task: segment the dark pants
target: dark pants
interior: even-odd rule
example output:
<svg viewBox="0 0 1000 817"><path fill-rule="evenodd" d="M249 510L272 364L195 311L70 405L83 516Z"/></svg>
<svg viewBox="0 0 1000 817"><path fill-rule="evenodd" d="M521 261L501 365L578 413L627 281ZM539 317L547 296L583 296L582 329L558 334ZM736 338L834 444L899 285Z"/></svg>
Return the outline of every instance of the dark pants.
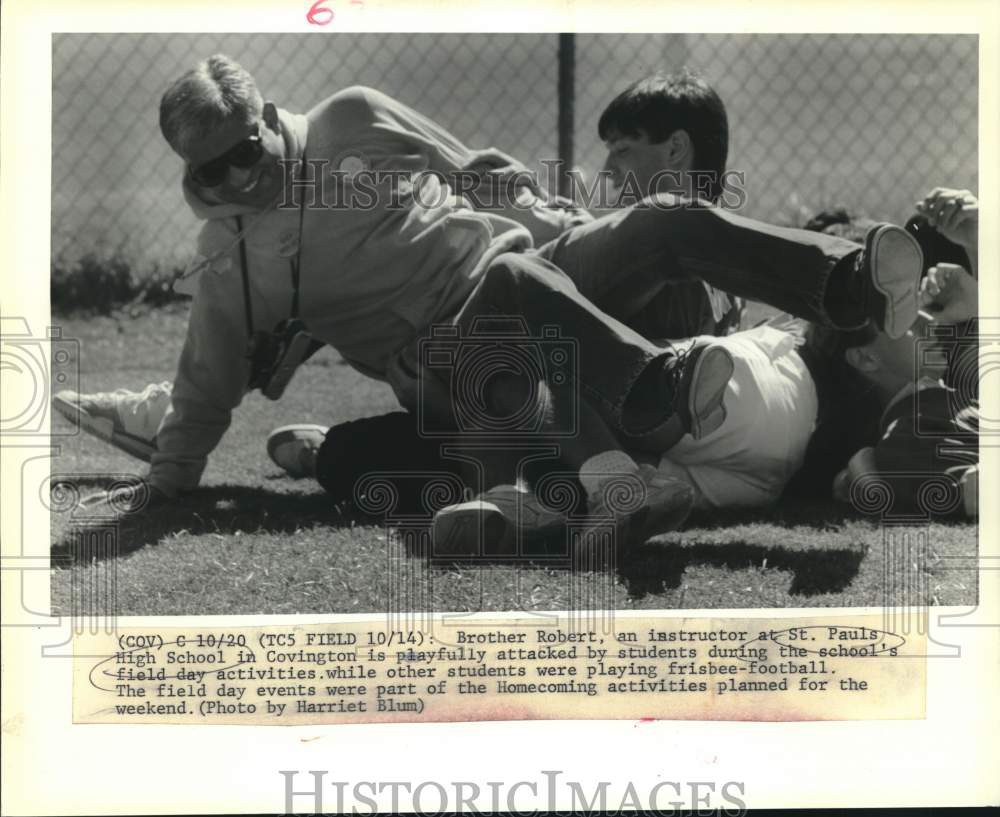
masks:
<svg viewBox="0 0 1000 817"><path fill-rule="evenodd" d="M700 279L731 293L770 304L801 318L830 324L824 302L828 281L840 262L849 262L860 246L835 236L764 224L715 207L699 206L678 207L676 197L661 196L570 230L534 252L501 255L486 270L479 284L453 319L464 340L474 334L481 318L519 316L529 337L542 343L559 338L573 342L577 350L572 372L561 366L542 366L545 376L557 374L560 382L546 381L555 395L565 394L564 379L569 372L578 386L578 398L588 400L623 441L652 432L669 420L672 395L660 391L660 378L640 375L665 364L673 353L656 346L623 323L657 296L671 280ZM854 315L852 326L864 324L864 315Z"/></svg>
<svg viewBox="0 0 1000 817"><path fill-rule="evenodd" d="M575 282L582 295L619 320L627 320L661 291L669 281L697 278L729 293L768 304L800 318L829 324L824 302L828 279L836 264L859 250L859 245L838 237L799 229L778 227L740 216L718 207L691 204L681 207L677 197L662 195L569 230L536 251L561 269ZM841 328L855 328L865 322L861 314L854 322ZM678 337L667 326L659 337Z"/></svg>
<svg viewBox="0 0 1000 817"><path fill-rule="evenodd" d="M660 196L643 206L634 206L572 229L534 252L500 255L487 269L466 302L449 323L459 334L444 343L457 352L432 372L422 364L421 377L438 385L425 391L438 395L435 411L451 412L445 424L448 430L464 433L463 418L453 416L459 407L481 415L492 410L476 389L489 383L489 372L475 365L462 369L462 351L467 351L466 362L482 352L502 373L518 363L502 357L514 346L527 348L547 389L558 432L572 433L572 399L587 399L627 447L630 440L670 420L672 396L660 390L661 378L640 376L664 365L671 354L624 325L673 282L701 279L724 291L769 304L804 319L831 324L824 302L830 276L850 267L858 245L835 236L763 224L714 207L692 206L680 208L676 197ZM484 342L482 318L487 321L486 333L494 333L498 316L516 316L524 335L503 338L513 325ZM574 353L557 361L550 352L570 344ZM674 335L672 327L651 327L660 338ZM435 342L429 333L413 343ZM853 326L862 324L866 317L855 314ZM631 417L643 417L641 425L629 421ZM447 379L447 387L441 390L441 374ZM413 359L427 362L419 352Z"/></svg>

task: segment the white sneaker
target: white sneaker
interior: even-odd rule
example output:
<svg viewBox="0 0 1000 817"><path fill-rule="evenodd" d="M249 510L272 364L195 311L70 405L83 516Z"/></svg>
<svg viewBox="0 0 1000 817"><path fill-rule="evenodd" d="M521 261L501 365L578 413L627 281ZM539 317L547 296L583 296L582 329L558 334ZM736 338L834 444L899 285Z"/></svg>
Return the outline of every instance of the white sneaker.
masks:
<svg viewBox="0 0 1000 817"><path fill-rule="evenodd" d="M325 438L328 428L323 426L307 424L297 424L279 427L271 432L267 440L267 452L272 461L293 478L316 477L316 459L319 449Z"/></svg>
<svg viewBox="0 0 1000 817"><path fill-rule="evenodd" d="M168 382L149 384L141 393L122 389L111 392L83 394L67 390L56 393L52 400L54 410L83 430L107 442L125 453L149 463L156 449L156 433L170 405L172 385Z"/></svg>

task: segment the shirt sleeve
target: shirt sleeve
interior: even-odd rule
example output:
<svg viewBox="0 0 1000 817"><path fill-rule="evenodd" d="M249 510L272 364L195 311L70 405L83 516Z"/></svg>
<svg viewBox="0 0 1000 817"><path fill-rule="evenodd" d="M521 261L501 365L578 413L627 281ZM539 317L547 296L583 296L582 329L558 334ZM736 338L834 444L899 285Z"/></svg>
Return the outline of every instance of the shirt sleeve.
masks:
<svg viewBox="0 0 1000 817"><path fill-rule="evenodd" d="M473 152L448 130L422 114L376 90L365 88L363 92L372 112L374 132L392 137L402 154L410 156L415 152L423 154L426 159L426 169L439 173L454 187L454 175L472 160ZM508 201L485 189L472 189L465 198L474 209L488 210L518 223L531 233L535 246L541 246L572 227L592 221L593 216L567 199L558 196L538 197L523 187L514 201Z"/></svg>
<svg viewBox="0 0 1000 817"><path fill-rule="evenodd" d="M472 158L472 152L457 137L429 118L400 102L374 89L364 88L362 92L370 108L372 116L372 129L399 138L404 148L417 149L428 159L428 168L447 176L463 166Z"/></svg>

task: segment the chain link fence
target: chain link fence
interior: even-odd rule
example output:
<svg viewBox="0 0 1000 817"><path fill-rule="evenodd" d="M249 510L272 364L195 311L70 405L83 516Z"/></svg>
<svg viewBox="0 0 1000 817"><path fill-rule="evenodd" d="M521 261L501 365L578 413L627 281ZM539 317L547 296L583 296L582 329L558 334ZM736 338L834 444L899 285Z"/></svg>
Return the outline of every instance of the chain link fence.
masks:
<svg viewBox="0 0 1000 817"><path fill-rule="evenodd" d="M192 249L197 224L180 196L181 163L159 136L158 99L169 82L205 56L223 51L253 72L265 97L292 111L304 111L338 89L355 84L374 86L438 121L472 148L495 146L529 163L559 157L558 34L363 34L303 35L62 34L53 36L52 262L65 265L87 253L127 259L137 271L151 264L182 264ZM978 40L970 35L780 35L616 34L575 36L574 125L561 144L572 144L575 165L589 182L605 161L595 124L605 105L635 79L652 72L688 66L701 72L725 100L730 120L730 169L745 172L747 196L744 214L778 223L797 224L824 206L843 205L879 219L905 220L917 196L937 185L977 188Z"/></svg>

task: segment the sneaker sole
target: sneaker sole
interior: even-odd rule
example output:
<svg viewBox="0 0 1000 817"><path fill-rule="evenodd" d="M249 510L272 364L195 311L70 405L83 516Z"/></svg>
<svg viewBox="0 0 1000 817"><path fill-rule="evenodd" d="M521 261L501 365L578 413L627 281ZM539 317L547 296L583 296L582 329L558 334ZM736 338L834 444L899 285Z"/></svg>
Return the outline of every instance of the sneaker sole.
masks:
<svg viewBox="0 0 1000 817"><path fill-rule="evenodd" d="M55 395L52 399L53 407L59 414L84 431L98 438L130 456L149 463L153 454L157 451L155 443L115 429L111 420L101 417L94 417L74 403Z"/></svg>
<svg viewBox="0 0 1000 817"><path fill-rule="evenodd" d="M434 517L432 529L432 553L436 556L479 556L495 550L503 552L512 549L515 539L514 525L508 522L501 509L493 503L480 500L473 500L440 510Z"/></svg>
<svg viewBox="0 0 1000 817"><path fill-rule="evenodd" d="M689 515L693 505L693 492L689 487L679 484L676 490L663 489L662 501L644 505L630 521L628 528L635 531L633 537L638 544L654 536L675 530L682 525Z"/></svg>
<svg viewBox="0 0 1000 817"><path fill-rule="evenodd" d="M621 519L616 529L616 536L620 537L616 548L620 554L631 546L643 543L654 536L675 530L681 526L690 514L693 506L693 492L690 487L678 481L675 488L659 488L656 493L647 495L647 500L628 516ZM584 531L583 537L594 535L591 531ZM657 501L650 501L655 497Z"/></svg>
<svg viewBox="0 0 1000 817"><path fill-rule="evenodd" d="M724 401L725 392L734 372L734 363L730 354L723 347L713 346L704 350L696 361L689 392L689 415L691 419L691 436L697 441L718 429L724 422L727 416Z"/></svg>
<svg viewBox="0 0 1000 817"><path fill-rule="evenodd" d="M305 478L313 475L301 473L297 469L291 470L276 459L276 453L278 448L286 443L293 442L297 439L297 433L303 431L314 431L325 437L328 429L322 426L311 424L291 424L274 429L269 435L266 442L267 453L272 462L294 478Z"/></svg>
<svg viewBox="0 0 1000 817"><path fill-rule="evenodd" d="M923 260L922 252L916 239L905 230L894 225L889 225L877 230L871 238L868 253L872 275L872 286L885 298L886 308L881 327L891 339L899 339L912 327L917 318L919 309L918 292Z"/></svg>

